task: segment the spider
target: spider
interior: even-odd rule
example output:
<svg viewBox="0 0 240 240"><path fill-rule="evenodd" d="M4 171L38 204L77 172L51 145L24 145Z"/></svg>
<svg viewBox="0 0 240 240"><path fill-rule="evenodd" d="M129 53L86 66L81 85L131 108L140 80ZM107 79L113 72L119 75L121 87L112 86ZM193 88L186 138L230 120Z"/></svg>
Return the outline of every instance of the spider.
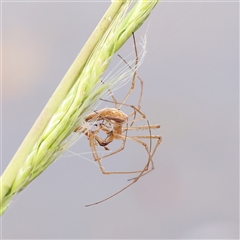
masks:
<svg viewBox="0 0 240 240"><path fill-rule="evenodd" d="M136 41L133 33L134 48L136 56L134 69L119 55L118 55L133 72L131 87L128 91L122 102L117 101L110 89L108 90L113 100L108 100L100 99L104 102L114 103L114 108L104 108L100 110L97 110L89 114L85 119L86 123L94 122L94 130L88 130L83 133L88 137L94 160L98 163L100 169L103 174L129 174L138 173L137 177L130 179L132 182L114 194L102 200L85 206L90 206L98 204L107 200L118 194L136 182L141 176L145 175L154 169L154 166L152 158L156 151L162 140L161 136L151 134L152 129L160 128L160 125L150 125L147 120L148 125L136 126L133 124L146 118L145 114L140 111L143 88L143 80L137 75L136 70L138 62L138 55L136 45ZM109 172L104 170L101 161L102 159L118 153L124 149L127 140L131 140L136 142L143 146L147 152L148 158L147 162L143 169L139 170L119 172L119 171ZM137 107L125 103L134 89L136 77L140 82L140 94ZM119 140L123 142L118 149L110 153L100 157L97 152L96 146L100 146L109 151L108 145L115 140ZM150 134L144 135L128 136L128 132L133 130L148 130ZM119 109L123 106L129 107L132 111L129 115ZM152 139L157 139L156 144L152 150ZM150 139L150 145L146 144L142 139ZM83 131L81 125L74 131ZM100 133L107 135L103 140L100 136Z"/></svg>

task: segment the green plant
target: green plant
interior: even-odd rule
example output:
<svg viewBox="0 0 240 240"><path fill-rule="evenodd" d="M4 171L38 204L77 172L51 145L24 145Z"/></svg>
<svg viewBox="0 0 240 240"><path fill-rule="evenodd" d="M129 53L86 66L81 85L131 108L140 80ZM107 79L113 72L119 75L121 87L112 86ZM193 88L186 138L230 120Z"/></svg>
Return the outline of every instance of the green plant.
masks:
<svg viewBox="0 0 240 240"><path fill-rule="evenodd" d="M111 5L87 42L84 47L75 60L51 98L16 153L6 169L0 179L0 214L4 213L10 203L13 196L22 190L41 173L58 157L68 148L71 142L69 138L76 127L84 121L84 117L89 113L91 107L96 104L101 96L106 92L109 87L113 87L126 77L124 73L116 79L111 80L105 84L101 84L100 80L104 72L108 66L114 54L126 41L143 23L157 3L157 1L138 0L132 8L133 1L113 1Z"/></svg>

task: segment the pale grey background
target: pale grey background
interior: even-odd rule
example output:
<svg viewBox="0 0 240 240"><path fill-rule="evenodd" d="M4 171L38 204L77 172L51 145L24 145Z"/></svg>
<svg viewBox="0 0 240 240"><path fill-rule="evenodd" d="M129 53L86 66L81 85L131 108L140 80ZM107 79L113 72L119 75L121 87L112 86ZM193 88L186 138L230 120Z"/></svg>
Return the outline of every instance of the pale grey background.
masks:
<svg viewBox="0 0 240 240"><path fill-rule="evenodd" d="M156 238L160 239L173 238L220 238L225 239L238 238L239 212L239 201L238 124L238 103L239 85L238 81L239 47L239 4L226 2L204 3L174 2L164 1L156 7L148 20L136 34L138 42L147 30L147 47L148 53L138 73L145 82L144 97L142 107L151 123L161 123L161 129L157 132L163 136L163 141L154 158L156 169L133 186L107 202L90 208L85 208L85 204L100 200L125 186L127 176L104 176L96 166L80 157L61 157L17 197L2 219L2 235L4 239L15 238L30 239L49 238ZM89 3L42 3L2 2L3 78L3 118L2 167L5 168L54 90L101 17L109 5L109 2ZM137 162L146 160L141 145L134 144L123 152L114 156L112 168L117 161L127 160L132 168L137 168ZM87 140L83 137L72 149L77 153L90 152ZM119 51L123 57L133 50L131 39L125 47ZM86 155L91 160L91 153Z"/></svg>

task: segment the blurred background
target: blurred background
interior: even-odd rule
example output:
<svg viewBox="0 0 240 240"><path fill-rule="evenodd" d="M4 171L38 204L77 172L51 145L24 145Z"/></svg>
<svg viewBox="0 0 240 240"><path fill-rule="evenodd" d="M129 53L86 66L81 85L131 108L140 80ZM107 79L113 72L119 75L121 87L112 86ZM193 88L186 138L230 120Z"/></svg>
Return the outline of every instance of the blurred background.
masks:
<svg viewBox="0 0 240 240"><path fill-rule="evenodd" d="M136 34L137 41L141 43L141 37L147 36L147 55L137 74L144 80L142 109L151 124L161 124L161 128L151 133L161 135L163 140L154 157L155 170L142 178L134 185L115 197L101 204L86 209L85 205L101 200L119 190L128 183L129 176L103 175L95 164L92 164L92 156L88 141L84 136L71 149L77 156L72 157L69 151L61 157L31 183L29 187L15 197L13 202L2 218L2 239L54 238L58 239L69 238L113 238L192 239L196 238L207 239L237 239L239 235L239 106L239 2L173 2L165 0L157 5L148 19ZM2 2L2 95L3 99L2 118L2 173L6 167L53 92L108 7L111 2L8 2ZM128 142L125 150L102 163L109 170L117 170L121 168L121 163L127 161L129 169L140 169L148 159L142 145ZM132 38L118 53L124 57L133 51ZM120 89L115 93L118 98L124 95L124 89ZM137 86L131 99L137 99L139 95Z"/></svg>

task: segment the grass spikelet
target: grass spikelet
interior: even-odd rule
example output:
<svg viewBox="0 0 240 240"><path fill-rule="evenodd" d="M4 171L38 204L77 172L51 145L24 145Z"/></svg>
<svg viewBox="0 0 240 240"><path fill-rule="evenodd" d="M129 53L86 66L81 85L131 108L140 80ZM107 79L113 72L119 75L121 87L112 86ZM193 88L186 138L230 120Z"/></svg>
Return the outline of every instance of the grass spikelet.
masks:
<svg viewBox="0 0 240 240"><path fill-rule="evenodd" d="M41 173L58 157L79 137L80 133L74 133L74 129L79 125L83 124L85 116L90 112L92 107L97 104L100 97L110 88L123 84L131 74L131 70L121 72L116 76L102 85L100 81L114 54L141 25L148 16L158 1L142 1L140 0L128 11L131 5L135 1L123 1L119 3L113 1L112 5L117 9L112 16L105 15L104 22L110 22L104 31L100 36L92 50L88 55L86 62L82 63L82 67L75 62L66 75L69 78L61 85L57 89L37 121L22 144L0 179L0 214L4 213L14 195L22 190ZM100 25L95 31L100 31L104 28ZM142 60L144 56L145 51L142 52ZM110 5L109 11L112 9Z"/></svg>

